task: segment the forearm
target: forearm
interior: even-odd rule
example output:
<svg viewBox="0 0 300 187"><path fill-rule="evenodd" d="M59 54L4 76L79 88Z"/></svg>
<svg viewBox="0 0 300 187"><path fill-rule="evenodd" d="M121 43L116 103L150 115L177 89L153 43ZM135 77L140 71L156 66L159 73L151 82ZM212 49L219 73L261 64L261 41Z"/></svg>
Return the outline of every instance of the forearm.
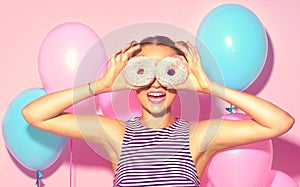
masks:
<svg viewBox="0 0 300 187"><path fill-rule="evenodd" d="M22 113L26 120L32 123L44 121L58 116L64 112L67 109L73 105L96 94L106 92L105 88L101 86L101 79L91 83L91 85L86 84L73 88L63 90L48 94L37 99L27 105L23 109ZM94 86L97 85L97 87Z"/></svg>
<svg viewBox="0 0 300 187"><path fill-rule="evenodd" d="M224 100L240 109L249 115L253 120L262 125L268 128L280 130L284 131L291 127L294 122L294 120L292 116L277 106L269 102L254 95L224 87L224 86L220 85L216 83L212 82L210 88L209 94L214 95Z"/></svg>

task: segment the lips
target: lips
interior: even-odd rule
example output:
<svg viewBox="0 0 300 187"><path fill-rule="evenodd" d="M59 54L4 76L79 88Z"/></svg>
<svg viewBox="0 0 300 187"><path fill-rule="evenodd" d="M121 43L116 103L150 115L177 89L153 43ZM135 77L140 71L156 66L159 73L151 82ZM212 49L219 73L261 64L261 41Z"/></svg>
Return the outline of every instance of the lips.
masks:
<svg viewBox="0 0 300 187"><path fill-rule="evenodd" d="M162 91L151 91L147 93L147 97L149 101L153 104L159 104L163 102L164 102L164 101L166 98L166 93Z"/></svg>

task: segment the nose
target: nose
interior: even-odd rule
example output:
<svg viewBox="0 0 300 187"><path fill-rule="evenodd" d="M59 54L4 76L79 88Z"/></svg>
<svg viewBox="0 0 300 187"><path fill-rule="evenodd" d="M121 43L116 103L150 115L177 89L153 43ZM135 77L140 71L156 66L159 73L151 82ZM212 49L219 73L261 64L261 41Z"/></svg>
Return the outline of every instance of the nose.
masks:
<svg viewBox="0 0 300 187"><path fill-rule="evenodd" d="M163 86L158 82L158 80L156 78L155 79L151 85L151 87L155 88L159 88Z"/></svg>

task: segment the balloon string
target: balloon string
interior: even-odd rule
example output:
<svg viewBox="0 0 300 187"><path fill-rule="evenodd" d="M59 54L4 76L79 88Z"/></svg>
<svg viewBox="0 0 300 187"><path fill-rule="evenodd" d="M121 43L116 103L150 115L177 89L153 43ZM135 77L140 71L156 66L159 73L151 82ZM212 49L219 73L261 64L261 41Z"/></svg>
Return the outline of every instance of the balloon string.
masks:
<svg viewBox="0 0 300 187"><path fill-rule="evenodd" d="M34 187L40 187L40 179L44 177L43 176L41 172L39 171L41 170L37 170L36 173L36 182Z"/></svg>
<svg viewBox="0 0 300 187"><path fill-rule="evenodd" d="M73 142L71 137L69 142L70 148L69 158L70 162L70 187L74 186L72 184L73 179L72 178L73 174L72 173L72 162L73 164L72 157L73 159L72 152L72 146Z"/></svg>

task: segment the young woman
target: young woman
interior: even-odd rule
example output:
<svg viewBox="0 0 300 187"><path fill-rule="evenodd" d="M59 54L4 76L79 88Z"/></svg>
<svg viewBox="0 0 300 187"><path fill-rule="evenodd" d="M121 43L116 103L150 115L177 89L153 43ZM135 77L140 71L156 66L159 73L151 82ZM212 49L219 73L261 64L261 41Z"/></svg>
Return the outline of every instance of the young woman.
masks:
<svg viewBox="0 0 300 187"><path fill-rule="evenodd" d="M138 43L134 41L113 55L110 60L110 65L107 71L99 80L77 87L64 90L49 94L38 99L27 105L23 110L23 116L30 124L38 128L58 135L95 142L103 147L112 162L112 167L115 174L114 186L200 186L200 179L207 163L214 154L222 149L272 138L281 135L290 129L294 122L293 117L275 105L254 95L227 88L212 81L208 78L201 66L201 61L197 49L188 42L174 42L167 37L156 36L147 38ZM253 119L237 121L214 119L199 121L191 124L184 120L175 118L171 110L171 106L179 89L186 89L216 96L237 107L249 115ZM63 112L70 106L96 94L121 90L123 89L135 89L142 108L142 115L129 120L125 122L99 115L82 115ZM140 56L150 58L157 62L168 57L176 58L186 65L188 72L187 80L175 86L165 86L156 78L145 86L133 86L127 83L122 73L129 60ZM79 122L81 127L77 127Z"/></svg>

